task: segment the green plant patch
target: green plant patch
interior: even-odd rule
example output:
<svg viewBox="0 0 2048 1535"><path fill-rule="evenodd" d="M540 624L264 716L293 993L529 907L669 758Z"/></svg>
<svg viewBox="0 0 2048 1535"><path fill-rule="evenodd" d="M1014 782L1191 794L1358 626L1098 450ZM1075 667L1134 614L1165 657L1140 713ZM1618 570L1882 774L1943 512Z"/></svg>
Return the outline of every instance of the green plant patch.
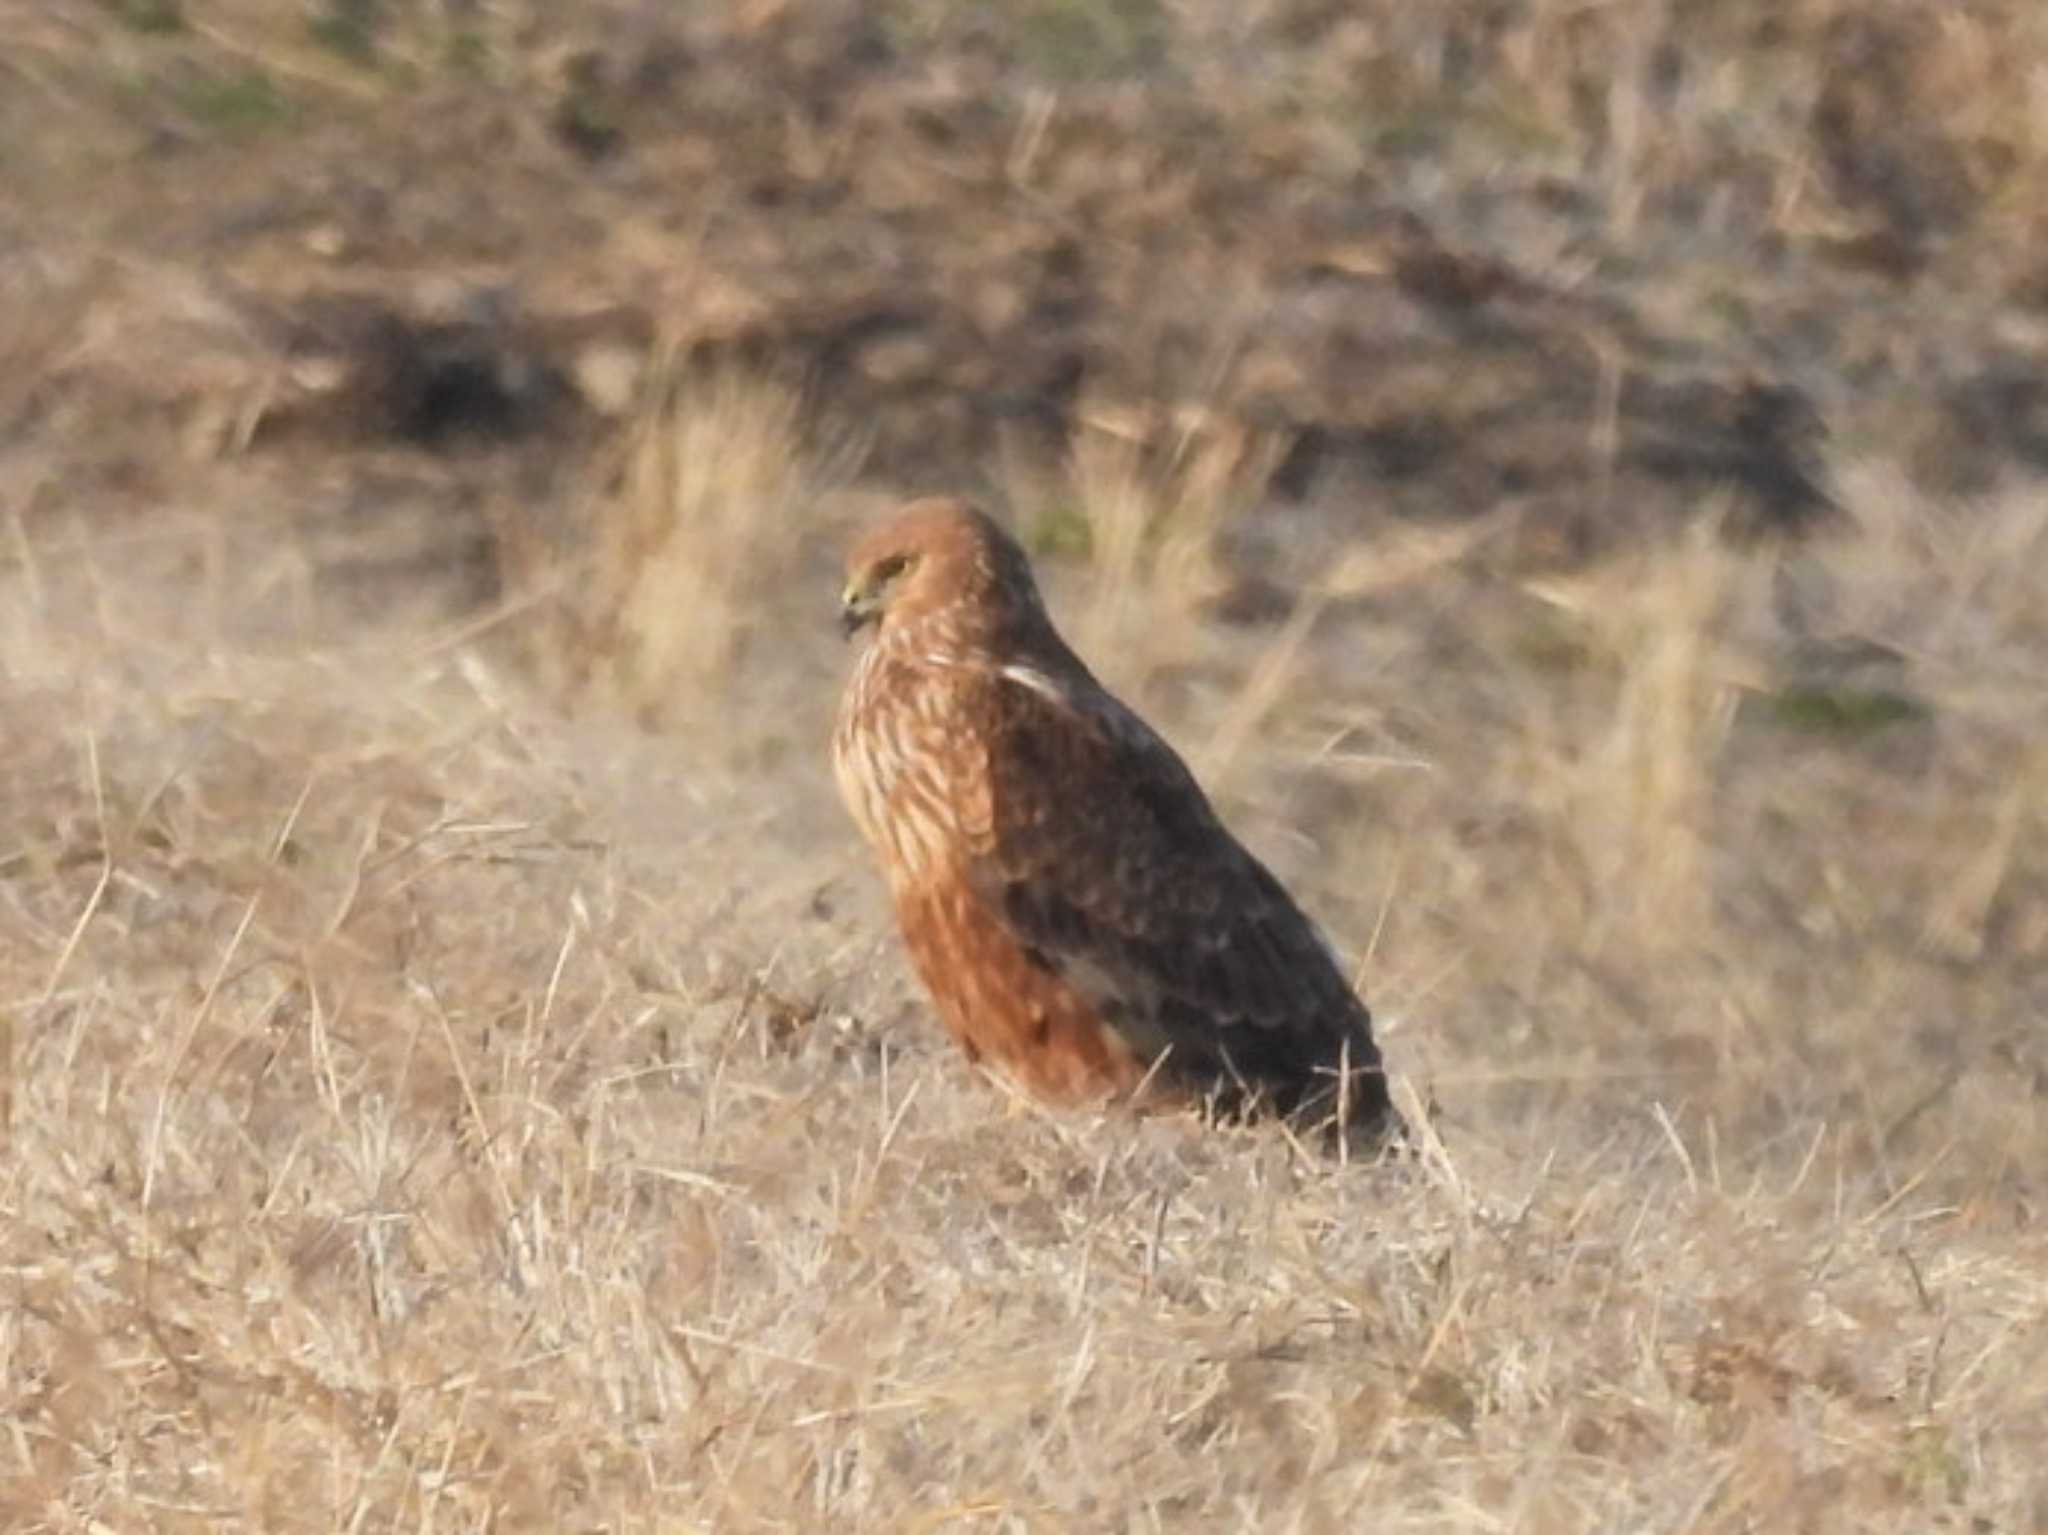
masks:
<svg viewBox="0 0 2048 1535"><path fill-rule="evenodd" d="M1572 676L1584 671L1598 659L1597 653L1581 634L1563 622L1539 614L1538 620L1514 634L1509 645L1514 656L1535 672L1557 676Z"/></svg>
<svg viewBox="0 0 2048 1535"><path fill-rule="evenodd" d="M1078 506L1063 502L1047 509L1034 518L1025 533L1025 541L1032 554L1044 557L1086 559L1092 552L1093 539L1091 526Z"/></svg>
<svg viewBox="0 0 2048 1535"><path fill-rule="evenodd" d="M328 0L308 22L309 33L316 43L354 64L368 68L377 62L379 36L383 19L377 0Z"/></svg>
<svg viewBox="0 0 2048 1535"><path fill-rule="evenodd" d="M1939 1424L1929 1423L1912 1428L1906 1435L1899 1472L1900 1482L1924 1499L1953 1501L1961 1498L1968 1487L1968 1469L1952 1447L1947 1431Z"/></svg>
<svg viewBox="0 0 2048 1535"><path fill-rule="evenodd" d="M105 0L106 7L120 23L137 32L150 35L164 35L178 33L184 29L185 21L180 0Z"/></svg>
<svg viewBox="0 0 2048 1535"><path fill-rule="evenodd" d="M293 115L292 105L265 73L252 68L226 75L208 75L186 81L177 92L178 105L196 124L210 131L237 137L254 136L283 126Z"/></svg>
<svg viewBox="0 0 2048 1535"><path fill-rule="evenodd" d="M1818 686L1790 686L1759 700L1766 719L1777 727L1810 734L1843 738L1859 738L1898 724L1928 718L1927 705L1909 695L1892 690Z"/></svg>
<svg viewBox="0 0 2048 1535"><path fill-rule="evenodd" d="M458 28L448 36L444 52L444 60L448 68L466 78L479 80L487 78L490 72L491 50L489 42L480 30L473 28Z"/></svg>
<svg viewBox="0 0 2048 1535"><path fill-rule="evenodd" d="M1037 0L1012 12L1012 24L1021 62L1032 71L1058 81L1077 82L1130 76L1159 62L1167 33L1166 18L1158 0Z"/></svg>

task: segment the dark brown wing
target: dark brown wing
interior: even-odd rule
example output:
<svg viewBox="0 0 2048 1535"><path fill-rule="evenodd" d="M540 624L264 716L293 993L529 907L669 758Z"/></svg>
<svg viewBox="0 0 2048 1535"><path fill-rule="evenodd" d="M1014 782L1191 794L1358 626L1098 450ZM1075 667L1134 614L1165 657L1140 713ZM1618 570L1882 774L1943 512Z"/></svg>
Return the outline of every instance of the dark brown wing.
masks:
<svg viewBox="0 0 2048 1535"><path fill-rule="evenodd" d="M971 691L972 735L986 752L991 827L969 863L969 881L1036 961L1061 974L1148 1058L1168 1049L1165 1072L1234 1103L1257 1097L1286 1112L1325 1118L1338 1107L1341 1069L1353 1073L1341 1100L1353 1125L1372 1125L1386 1116L1386 1089L1366 1010L1347 984L1322 936L1275 878L1222 825L1187 768L1167 744L1091 679L1054 681L1012 668Z"/></svg>

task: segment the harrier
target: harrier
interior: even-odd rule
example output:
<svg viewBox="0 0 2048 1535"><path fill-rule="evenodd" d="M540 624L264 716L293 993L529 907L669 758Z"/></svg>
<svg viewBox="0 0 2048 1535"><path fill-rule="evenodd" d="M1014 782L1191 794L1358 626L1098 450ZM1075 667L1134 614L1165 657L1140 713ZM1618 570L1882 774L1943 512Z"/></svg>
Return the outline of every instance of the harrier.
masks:
<svg viewBox="0 0 2048 1535"><path fill-rule="evenodd" d="M991 519L960 501L933 498L908 505L858 540L850 552L841 619L849 635L869 633L843 697L833 742L836 777L848 808L883 865L907 950L945 1026L973 1061L987 1062L1041 1098L1071 1103L1131 1096L1193 1098L1232 1114L1266 1108L1371 1141L1396 1124L1369 1019L1319 932L1271 873L1229 833L1175 750L1102 686L1052 627L1022 548Z"/></svg>

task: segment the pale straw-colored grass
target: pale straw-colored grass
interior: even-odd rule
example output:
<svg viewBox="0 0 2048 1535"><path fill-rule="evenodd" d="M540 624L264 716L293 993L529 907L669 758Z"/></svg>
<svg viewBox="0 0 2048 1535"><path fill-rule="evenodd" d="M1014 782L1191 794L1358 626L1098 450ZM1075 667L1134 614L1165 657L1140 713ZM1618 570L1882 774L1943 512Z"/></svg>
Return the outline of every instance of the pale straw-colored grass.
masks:
<svg viewBox="0 0 2048 1535"><path fill-rule="evenodd" d="M570 725L492 651L402 630L266 647L244 632L260 614L194 612L136 562L30 550L9 575L0 900L1 1523L12 1529L2029 1529L2040 1522L2048 1252L2041 1237L2040 774L2015 772L2038 702L2016 685L2041 658L2032 577L1982 562L1887 564L1855 537L1820 551L1844 612L1893 614L1883 641L1985 659L1966 706L1870 739L1815 739L1729 713L1723 676L1764 677L1750 582L1710 543L1681 541L1586 589L1564 619L1465 557L1385 530L1313 624L1206 633L1207 680L1159 723L1191 752L1230 731L1225 808L1362 964L1403 1092L1435 1100L1441 1144L1409 1168L1339 1168L1275 1131L1036 1111L968 1070L930 1029L829 788L818 738L837 681L827 582L741 587L726 598L776 643L734 659L721 729L645 734L596 707ZM812 524L696 520L698 554L830 570ZM1934 904L1967 887L1972 955L1915 947ZM2040 503L2013 497L1974 536L2023 548ZM1055 606L1094 601L1091 573L1053 567Z"/></svg>

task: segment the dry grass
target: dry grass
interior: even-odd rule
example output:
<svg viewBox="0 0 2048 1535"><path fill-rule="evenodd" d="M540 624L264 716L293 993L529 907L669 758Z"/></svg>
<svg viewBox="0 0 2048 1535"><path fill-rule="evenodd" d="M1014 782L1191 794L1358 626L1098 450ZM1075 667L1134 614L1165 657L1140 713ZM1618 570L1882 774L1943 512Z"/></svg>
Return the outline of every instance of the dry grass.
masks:
<svg viewBox="0 0 2048 1535"><path fill-rule="evenodd" d="M774 638L773 594L797 574L803 542L790 540L790 530L805 526L822 487L837 474L805 438L801 398L789 388L729 370L692 371L665 350L614 463L576 521L603 535L570 540L572 550L590 549L589 562L539 566L534 576L560 589L565 631L542 647L542 660L566 660L576 691L649 724L710 726L732 703L728 681L745 668L749 651Z"/></svg>
<svg viewBox="0 0 2048 1535"><path fill-rule="evenodd" d="M1704 541L1680 542L1541 602L1489 573L1485 540L1386 526L1278 626L1231 631L1202 621L1181 560L1134 565L1136 628L1156 610L1148 703L1192 752L1230 733L1227 809L1366 963L1395 1069L1441 1107L1442 1150L1411 1169L1337 1168L1274 1131L1038 1114L968 1073L922 1019L814 750L836 682L827 582L760 583L722 597L777 643L723 651L717 628L691 628L676 678L724 698L722 728L653 736L543 708L485 651L403 630L279 648L253 597L173 601L138 559L24 544L7 606L0 1014L4 1027L0 1520L18 1529L1667 1529L2041 1527L2048 1266L2040 1225L2048 1139L2039 1021L2044 912L2038 561L2048 501L2016 496L1950 528L1855 480L1871 528L1789 561L1828 604L1805 614L1907 650L1929 717L1866 736L1814 736L1734 701L1772 696L1773 583ZM799 517L677 516L633 601L704 600L704 570L810 571L846 509ZM677 506L735 506L791 420L782 401L720 393L696 420L665 399L637 429L737 444ZM1082 479L1086 515L1174 527L1182 477ZM595 543L644 539L646 501L622 498ZM1062 611L1090 612L1094 576L1053 566Z"/></svg>

